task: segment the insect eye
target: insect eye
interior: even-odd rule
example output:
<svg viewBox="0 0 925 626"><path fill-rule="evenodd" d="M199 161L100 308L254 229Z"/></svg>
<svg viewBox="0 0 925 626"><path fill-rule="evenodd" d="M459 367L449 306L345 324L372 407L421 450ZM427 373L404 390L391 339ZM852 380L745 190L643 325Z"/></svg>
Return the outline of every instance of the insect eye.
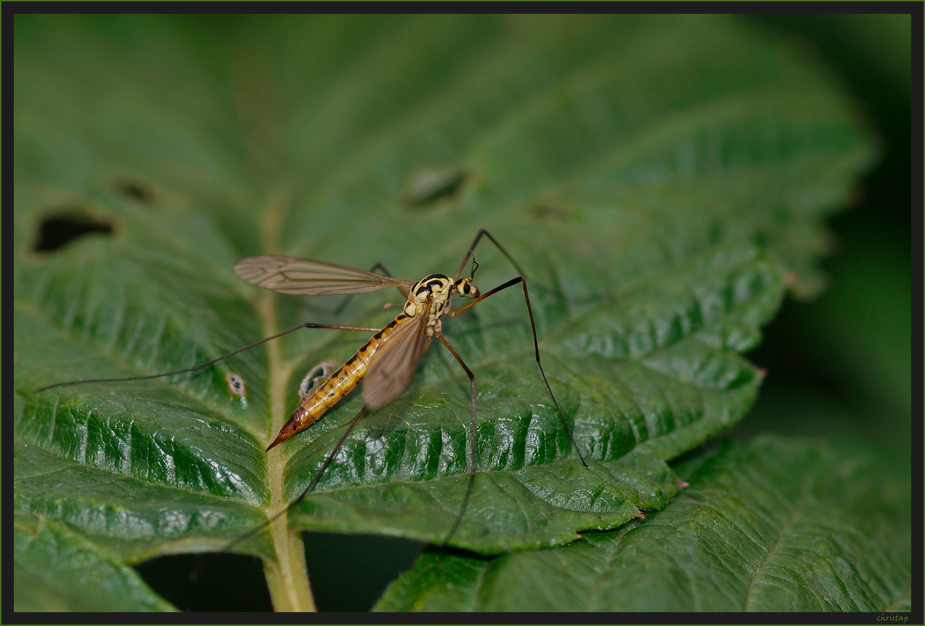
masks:
<svg viewBox="0 0 925 626"><path fill-rule="evenodd" d="M453 286L459 295L469 297L477 297L479 293L478 289L472 284L470 279L461 279Z"/></svg>

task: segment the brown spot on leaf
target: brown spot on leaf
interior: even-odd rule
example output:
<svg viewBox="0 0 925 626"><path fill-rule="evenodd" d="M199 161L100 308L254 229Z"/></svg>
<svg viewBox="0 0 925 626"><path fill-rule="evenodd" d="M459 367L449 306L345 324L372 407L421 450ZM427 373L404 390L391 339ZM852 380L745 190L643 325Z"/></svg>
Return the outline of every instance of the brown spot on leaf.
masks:
<svg viewBox="0 0 925 626"><path fill-rule="evenodd" d="M113 182L114 189L120 194L131 199L143 204L154 204L157 200L159 195L153 186L140 179L131 177L118 177Z"/></svg>

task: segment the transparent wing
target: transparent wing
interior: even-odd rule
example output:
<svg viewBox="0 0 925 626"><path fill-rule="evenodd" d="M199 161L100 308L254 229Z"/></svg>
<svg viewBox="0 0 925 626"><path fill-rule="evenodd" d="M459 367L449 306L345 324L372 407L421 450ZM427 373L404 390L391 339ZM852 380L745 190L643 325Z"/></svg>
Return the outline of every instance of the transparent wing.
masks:
<svg viewBox="0 0 925 626"><path fill-rule="evenodd" d="M416 316L396 327L383 341L371 358L366 375L362 384L362 394L365 405L370 409L377 409L390 403L406 388L412 377L419 357L426 332L429 304L428 300L428 306Z"/></svg>
<svg viewBox="0 0 925 626"><path fill-rule="evenodd" d="M407 295L413 283L357 269L321 262L281 256L257 256L243 259L234 265L233 270L240 278L267 289L286 294L303 295L345 295L366 293L392 287L397 288Z"/></svg>

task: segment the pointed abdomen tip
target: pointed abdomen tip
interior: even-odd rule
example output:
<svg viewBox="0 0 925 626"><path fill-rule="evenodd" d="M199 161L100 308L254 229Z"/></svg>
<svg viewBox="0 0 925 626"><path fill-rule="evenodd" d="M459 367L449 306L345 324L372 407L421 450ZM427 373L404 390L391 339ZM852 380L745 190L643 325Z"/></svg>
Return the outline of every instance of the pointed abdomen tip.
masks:
<svg viewBox="0 0 925 626"><path fill-rule="evenodd" d="M307 420L306 417L310 417L308 412L303 406L299 406L293 413L287 422L280 431L274 441L266 448L266 452L287 439L300 432L312 424L314 420Z"/></svg>

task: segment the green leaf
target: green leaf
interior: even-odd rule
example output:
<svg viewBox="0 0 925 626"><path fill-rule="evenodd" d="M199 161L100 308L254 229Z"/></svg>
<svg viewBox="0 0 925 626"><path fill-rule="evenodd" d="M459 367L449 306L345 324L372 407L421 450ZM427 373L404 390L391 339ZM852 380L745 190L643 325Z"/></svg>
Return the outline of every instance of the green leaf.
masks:
<svg viewBox="0 0 925 626"><path fill-rule="evenodd" d="M897 485L859 457L841 458L821 442L761 436L745 446L723 445L690 457L678 470L691 485L665 509L610 532L594 533L565 547L511 554L492 558L429 552L390 587L376 610L567 611L866 611L909 611L911 538L907 503Z"/></svg>
<svg viewBox="0 0 925 626"><path fill-rule="evenodd" d="M190 367L305 321L384 326L394 294L359 297L338 318L324 299L279 297L238 281L229 267L247 255L277 253L366 268L381 260L395 276L414 280L433 271L453 273L479 227L488 228L526 271L545 370L589 470L582 467L535 366L529 320L519 287L493 297L445 324L447 338L478 378L478 475L466 515L450 543L487 554L569 543L585 530L616 528L647 510L662 509L678 490L667 462L742 418L756 396L762 375L739 354L755 346L789 283L805 294L819 288L824 215L841 205L874 152L849 102L817 68L732 19L700 17L352 17L229 19L36 16L17 21L15 66L15 516L28 526L41 516L59 521L128 563L170 552L216 550L279 510L303 490L362 403L355 393L311 428L267 455L263 451L296 405L299 380L318 361L348 358L366 338L358 334L303 330L189 376L35 390L72 379L141 376ZM435 344L402 397L362 419L310 496L288 516L289 528L383 533L443 542L462 505L469 467L470 414L467 378L453 358ZM278 524L235 548L264 557L276 608L307 608L295 598L302 546ZM516 274L487 240L479 245L477 282L484 292ZM53 226L91 221L97 232L53 247ZM235 373L247 384L244 398L230 391L225 376Z"/></svg>
<svg viewBox="0 0 925 626"><path fill-rule="evenodd" d="M171 611L176 610L149 589L133 569L125 566L75 532L56 522L39 518L35 527L14 526L13 541L13 568L16 611L60 611L64 612L93 611L98 612Z"/></svg>

